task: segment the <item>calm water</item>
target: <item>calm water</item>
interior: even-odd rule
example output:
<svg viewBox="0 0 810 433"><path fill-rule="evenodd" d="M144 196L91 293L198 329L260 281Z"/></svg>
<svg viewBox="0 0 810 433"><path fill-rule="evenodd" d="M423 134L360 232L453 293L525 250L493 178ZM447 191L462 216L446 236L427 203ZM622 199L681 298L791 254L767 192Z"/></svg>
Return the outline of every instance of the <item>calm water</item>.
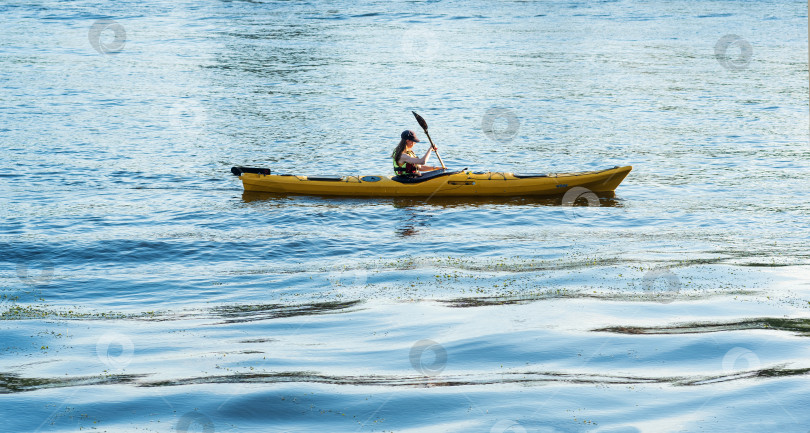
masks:
<svg viewBox="0 0 810 433"><path fill-rule="evenodd" d="M523 432L810 432L810 276L807 3L786 1L422 2L109 1L10 1L0 4L0 147L2 204L0 274L0 430L14 432L88 431ZM390 153L402 129L419 129L409 110L422 113L448 167L540 173L634 165L613 199L602 199L599 207L562 207L558 199L470 200L338 199L247 194L228 168L237 164L303 174L390 174Z"/></svg>

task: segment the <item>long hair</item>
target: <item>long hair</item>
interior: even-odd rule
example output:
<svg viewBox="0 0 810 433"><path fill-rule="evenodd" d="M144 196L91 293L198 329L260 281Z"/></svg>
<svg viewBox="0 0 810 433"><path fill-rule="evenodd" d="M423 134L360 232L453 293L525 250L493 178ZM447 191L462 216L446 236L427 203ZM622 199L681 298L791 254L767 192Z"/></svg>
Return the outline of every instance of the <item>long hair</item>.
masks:
<svg viewBox="0 0 810 433"><path fill-rule="evenodd" d="M397 164L399 164L399 160L401 156L405 149L407 143L407 139L403 138L396 147L393 153L392 152L392 156Z"/></svg>

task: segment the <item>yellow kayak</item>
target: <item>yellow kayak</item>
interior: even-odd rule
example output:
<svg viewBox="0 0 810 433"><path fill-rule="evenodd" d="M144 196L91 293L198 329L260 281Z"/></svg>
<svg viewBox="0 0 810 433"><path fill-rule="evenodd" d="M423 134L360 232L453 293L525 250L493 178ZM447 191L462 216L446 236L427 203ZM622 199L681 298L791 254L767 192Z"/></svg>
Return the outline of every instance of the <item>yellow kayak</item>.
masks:
<svg viewBox="0 0 810 433"><path fill-rule="evenodd" d="M616 167L604 170L569 173L537 173L525 174L505 172L482 172L438 170L424 173L419 177L412 178L400 176L311 176L280 174L271 174L271 169L242 167L234 167L230 170L241 179L245 191L255 191L293 194L378 197L450 197L539 196L560 195L575 187L583 187L595 193L605 193L614 191L631 170L632 166Z"/></svg>

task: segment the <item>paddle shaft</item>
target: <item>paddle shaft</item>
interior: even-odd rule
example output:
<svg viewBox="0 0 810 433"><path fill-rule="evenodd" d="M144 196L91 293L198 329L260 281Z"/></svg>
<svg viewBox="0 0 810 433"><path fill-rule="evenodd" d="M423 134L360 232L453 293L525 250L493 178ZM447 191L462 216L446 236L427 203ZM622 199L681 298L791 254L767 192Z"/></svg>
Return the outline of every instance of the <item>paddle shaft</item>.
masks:
<svg viewBox="0 0 810 433"><path fill-rule="evenodd" d="M431 145L431 149L435 152L438 159L443 169L447 169L446 168L428 132L428 126L426 121L419 115L413 110L412 113L424 131L429 140Z"/></svg>
<svg viewBox="0 0 810 433"><path fill-rule="evenodd" d="M431 145L431 147L435 153L443 169L447 169L446 168L434 144L433 143L431 138L426 128L425 127L424 131Z"/></svg>

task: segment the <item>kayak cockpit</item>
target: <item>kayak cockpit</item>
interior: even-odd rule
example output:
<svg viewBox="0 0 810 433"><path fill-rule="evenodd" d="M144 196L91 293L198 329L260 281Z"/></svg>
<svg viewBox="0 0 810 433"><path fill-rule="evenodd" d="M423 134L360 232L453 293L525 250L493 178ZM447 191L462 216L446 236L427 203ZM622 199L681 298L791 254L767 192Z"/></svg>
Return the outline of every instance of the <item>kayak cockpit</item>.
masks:
<svg viewBox="0 0 810 433"><path fill-rule="evenodd" d="M408 184L412 184L419 183L440 177L445 176L461 173L463 170L455 171L449 171L446 169L440 169L424 173L420 176L410 177L412 176L405 176L399 175L391 177L391 180L401 183Z"/></svg>

